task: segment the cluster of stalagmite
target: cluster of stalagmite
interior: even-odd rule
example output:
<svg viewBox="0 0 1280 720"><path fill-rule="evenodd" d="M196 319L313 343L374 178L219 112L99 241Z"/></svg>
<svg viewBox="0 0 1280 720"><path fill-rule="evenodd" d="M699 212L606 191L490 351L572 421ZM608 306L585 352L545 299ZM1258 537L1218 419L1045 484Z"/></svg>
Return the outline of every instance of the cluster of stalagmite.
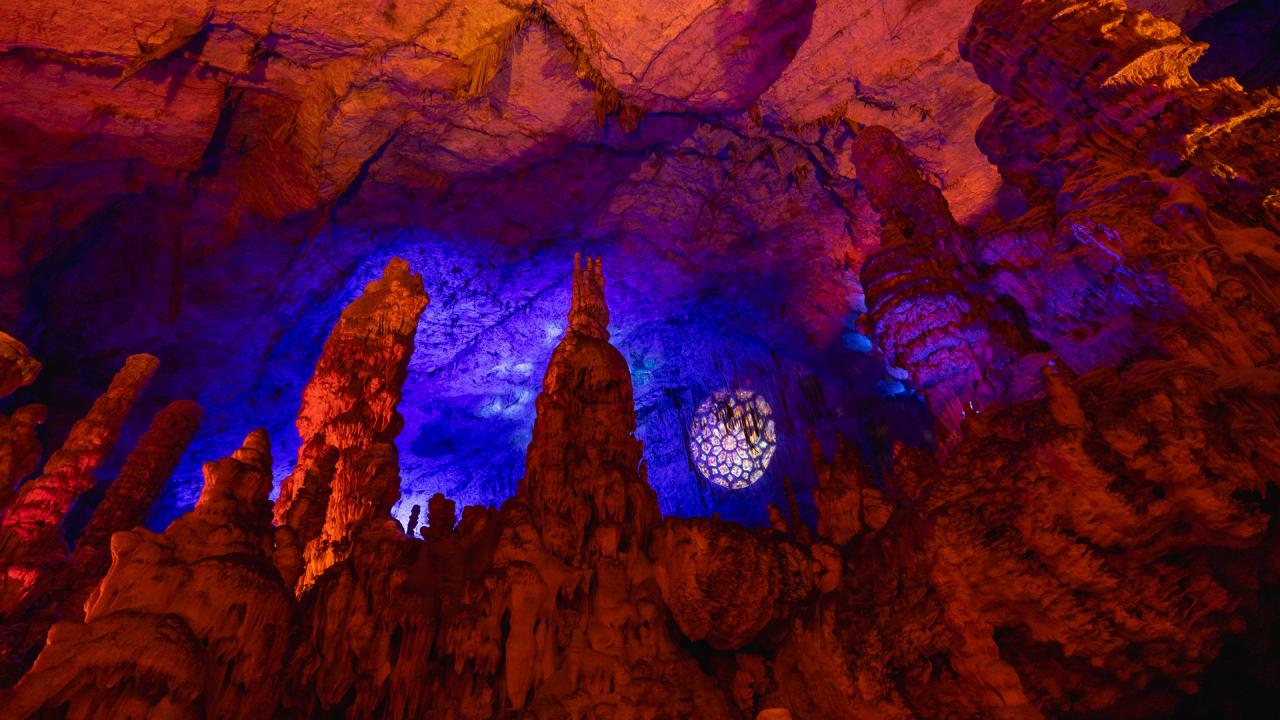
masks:
<svg viewBox="0 0 1280 720"><path fill-rule="evenodd" d="M148 355L133 355L84 417L74 425L62 446L49 457L40 474L13 491L13 486L33 470L40 453L33 429L43 416L43 408L24 406L3 423L6 433L0 445L7 450L9 477L2 478L6 491L0 509L0 677L10 682L43 643L45 633L70 593L82 593L93 586L106 570L105 562L90 562L88 555L112 532L134 526L155 499L190 437L158 450L167 457L151 459L156 471L138 479L141 461L136 461L111 506L142 504L122 514L110 506L95 522L81 559L87 566L79 570L63 537L62 523L78 498L96 485L95 473L117 441L129 411L155 371L159 361ZM18 374L11 368L24 368L23 383L31 382L39 366L18 354L3 358L12 365L6 375Z"/></svg>
<svg viewBox="0 0 1280 720"><path fill-rule="evenodd" d="M1110 0L982 2L962 50L1001 97L978 139L1009 182L1023 188L1030 210L1016 221L964 231L901 143L885 128L858 127L850 153L881 222L883 243L863 269L870 332L924 394L946 434L938 449L899 448L882 479L847 445L814 446L816 533L792 523L764 530L711 519L662 518L645 474L626 359L610 344L602 262L575 258L568 326L546 369L523 480L502 508L457 507L441 494L413 512L407 533L389 515L399 495L397 405L425 296L422 280L397 259L341 314L302 398L298 462L273 509L268 438L255 430L230 457L204 465L205 487L195 508L160 534L134 528L199 421L195 405L176 402L156 417L70 556L58 530L155 362L132 360L64 446L6 505L1 546L5 666L34 665L0 700L13 716L122 717L758 718L1108 717L1169 716L1192 693L1228 638L1270 620L1258 597L1280 581L1280 552L1273 499L1280 460L1280 373L1276 372L1277 166L1257 138L1275 138L1280 104L1272 93L1245 93L1228 80L1201 87L1186 72L1198 49L1169 25ZM0 420L0 492L35 470L41 409L29 405ZM19 343L0 335L0 389L29 383L38 367Z"/></svg>

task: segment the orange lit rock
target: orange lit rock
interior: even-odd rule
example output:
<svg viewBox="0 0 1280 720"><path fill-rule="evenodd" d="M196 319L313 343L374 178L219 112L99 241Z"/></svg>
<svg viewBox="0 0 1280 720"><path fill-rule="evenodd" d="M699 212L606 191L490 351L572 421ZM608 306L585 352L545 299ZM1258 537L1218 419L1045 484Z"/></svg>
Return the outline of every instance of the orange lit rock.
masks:
<svg viewBox="0 0 1280 720"><path fill-rule="evenodd" d="M38 535L49 533L60 525L64 516L79 495L94 485L93 473L117 439L127 413L157 367L158 361L150 355L135 355L128 358L124 367L115 377L107 391L72 430L65 443L47 462L41 476L23 486L5 514L2 525L5 530L29 542Z"/></svg>
<svg viewBox="0 0 1280 720"><path fill-rule="evenodd" d="M66 620L52 628L48 644L29 673L12 691L7 707L18 718L60 709L69 718L134 715L143 716L257 718L270 716L277 705L293 600L270 561L272 539L268 493L271 488L269 444L265 433L257 429L231 457L204 465L205 484L196 507L159 535L142 529L118 533L111 539L112 568L87 602L83 621Z"/></svg>
<svg viewBox="0 0 1280 720"><path fill-rule="evenodd" d="M47 417L47 409L41 405L28 405L17 409L10 417L0 416L0 518L16 491L16 485L34 471L38 465L42 450L35 430Z"/></svg>
<svg viewBox="0 0 1280 720"><path fill-rule="evenodd" d="M62 522L75 500L95 484L94 473L116 442L128 412L154 372L159 362L150 355L131 355L106 392L94 404L86 416L76 423L62 447L50 457L39 476L23 484L6 509L0 525L0 679L11 681L11 672L24 663L27 650L39 646L48 620L37 618L48 591L63 585L67 571L68 549L61 533ZM36 418L20 410L28 428ZM23 417L15 416L21 425Z"/></svg>
<svg viewBox="0 0 1280 720"><path fill-rule="evenodd" d="M806 552L775 534L749 530L738 525L711 520L668 518L657 533L652 549L657 567L656 578L666 604L683 634L693 640L704 640L717 651L738 649L753 641L772 623L789 618L795 605L813 593L817 568Z"/></svg>
<svg viewBox="0 0 1280 720"><path fill-rule="evenodd" d="M29 354L27 347L17 339L0 331L0 398L8 396L17 389L33 382L42 365Z"/></svg>
<svg viewBox="0 0 1280 720"><path fill-rule="evenodd" d="M293 473L285 480L274 510L276 522L293 528L307 562L300 581L304 589L348 550L346 540L352 528L366 522L394 525L387 514L399 495L398 461L393 441L402 424L396 409L419 317L428 302L420 276L412 274L404 260L392 259L381 278L370 283L359 298L347 306L325 344L314 375L304 392L297 423L303 442Z"/></svg>
<svg viewBox="0 0 1280 720"><path fill-rule="evenodd" d="M195 402L179 400L171 403L158 413L129 455L78 539L71 557L76 589L62 605L72 617L79 616L85 598L106 572L111 563L110 542L113 533L130 530L142 524L150 507L159 497L165 482L173 471L199 426L204 411Z"/></svg>

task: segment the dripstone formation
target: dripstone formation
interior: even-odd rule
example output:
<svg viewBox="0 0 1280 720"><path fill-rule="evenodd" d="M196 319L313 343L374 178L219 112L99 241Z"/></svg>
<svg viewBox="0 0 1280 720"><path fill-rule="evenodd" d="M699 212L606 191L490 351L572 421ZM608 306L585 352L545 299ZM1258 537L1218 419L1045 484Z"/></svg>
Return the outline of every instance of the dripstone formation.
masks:
<svg viewBox="0 0 1280 720"><path fill-rule="evenodd" d="M256 429L227 458L206 463L198 503L161 533L136 527L200 423L200 407L180 399L157 414L73 547L60 531L158 363L136 354L39 473L41 406L27 405L0 419L0 700L6 717L715 719L1136 718L1192 713L1215 697L1213 665L1227 652L1263 653L1279 618L1280 548L1275 501L1280 465L1280 96L1226 79L1200 85L1188 70L1202 49L1172 24L1113 0L982 0L959 50L998 98L978 133L979 147L1028 201L1025 214L964 227L909 147L889 128L848 122L847 158L879 219L880 242L859 269L867 305L861 328L922 395L936 424L934 447L896 447L887 470L874 469L851 443L812 446L814 519L755 529L713 518L663 517L647 477L628 360L612 344L602 260L574 258L567 323L545 370L523 476L502 507L464 506L437 493L402 528L389 512L400 496L398 406L426 297L422 278L397 258L338 317L301 399L298 460L273 505L270 441ZM41 367L18 340L0 333L0 393L31 384Z"/></svg>

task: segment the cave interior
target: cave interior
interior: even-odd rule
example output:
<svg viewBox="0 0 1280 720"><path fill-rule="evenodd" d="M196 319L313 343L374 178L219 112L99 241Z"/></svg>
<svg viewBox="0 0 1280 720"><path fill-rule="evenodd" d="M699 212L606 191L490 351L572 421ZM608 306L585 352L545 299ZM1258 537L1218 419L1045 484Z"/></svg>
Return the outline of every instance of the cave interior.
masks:
<svg viewBox="0 0 1280 720"><path fill-rule="evenodd" d="M279 0L266 8L245 4L36 0L0 10L0 591L0 716L19 718L712 718L725 720L967 718L1270 718L1280 699L1280 5L1272 0L433 0Z"/></svg>

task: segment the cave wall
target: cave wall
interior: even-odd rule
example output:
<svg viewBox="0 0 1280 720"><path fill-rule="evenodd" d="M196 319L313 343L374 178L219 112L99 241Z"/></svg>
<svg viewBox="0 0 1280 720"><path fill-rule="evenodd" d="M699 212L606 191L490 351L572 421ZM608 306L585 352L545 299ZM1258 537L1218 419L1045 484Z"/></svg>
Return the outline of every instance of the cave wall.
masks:
<svg viewBox="0 0 1280 720"><path fill-rule="evenodd" d="M660 3L622 10L572 3L398 9L355 7L127 11L84 31L39 3L16 11L4 63L9 315L0 353L0 469L0 702L17 717L609 717L824 718L1249 717L1275 700L1276 486L1280 457L1278 112L1275 90L1196 68L1205 49L1182 30L1226 23L1227 4L1152 4L1168 20L1113 0L985 0L891 8L835 3ZM773 400L780 421L778 462L756 490L732 495L699 482L683 449L691 405L723 384L745 384ZM833 69L874 53L864 77Z"/></svg>

